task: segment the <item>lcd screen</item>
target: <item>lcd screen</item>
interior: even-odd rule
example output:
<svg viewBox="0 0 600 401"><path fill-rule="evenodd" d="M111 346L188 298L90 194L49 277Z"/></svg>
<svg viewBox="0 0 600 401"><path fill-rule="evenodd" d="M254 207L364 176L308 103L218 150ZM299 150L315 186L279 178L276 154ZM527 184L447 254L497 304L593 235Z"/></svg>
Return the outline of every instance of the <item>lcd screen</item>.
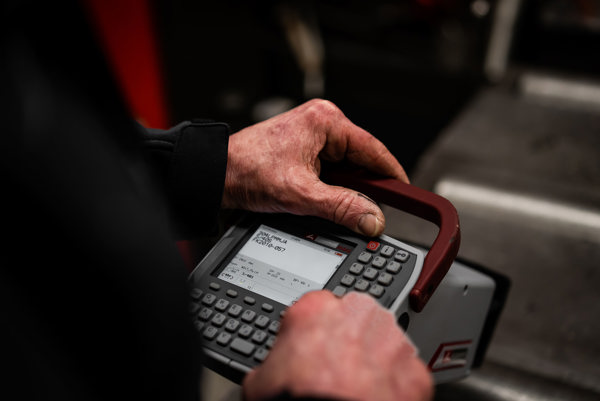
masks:
<svg viewBox="0 0 600 401"><path fill-rule="evenodd" d="M265 225L260 225L250 238L233 258L218 275L218 278L244 288L288 306L296 301L306 292L322 289L348 255L344 252L333 247L338 243L334 241L320 241L301 238Z"/></svg>

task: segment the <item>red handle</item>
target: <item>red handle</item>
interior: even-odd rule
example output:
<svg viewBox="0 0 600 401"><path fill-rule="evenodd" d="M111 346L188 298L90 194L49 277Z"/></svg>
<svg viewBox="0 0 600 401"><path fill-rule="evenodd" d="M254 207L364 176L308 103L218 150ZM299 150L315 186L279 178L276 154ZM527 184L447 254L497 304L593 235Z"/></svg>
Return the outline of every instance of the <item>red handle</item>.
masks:
<svg viewBox="0 0 600 401"><path fill-rule="evenodd" d="M439 228L438 235L425 258L421 274L411 292L409 299L412 309L418 312L422 310L437 287L446 274L457 255L460 244L460 231L458 213L452 204L446 199L438 195L409 184L393 179L368 177L364 172L352 172L352 174L339 172L330 172L327 176L330 184L343 186L357 190L374 199L397 209L402 210L436 224Z"/></svg>

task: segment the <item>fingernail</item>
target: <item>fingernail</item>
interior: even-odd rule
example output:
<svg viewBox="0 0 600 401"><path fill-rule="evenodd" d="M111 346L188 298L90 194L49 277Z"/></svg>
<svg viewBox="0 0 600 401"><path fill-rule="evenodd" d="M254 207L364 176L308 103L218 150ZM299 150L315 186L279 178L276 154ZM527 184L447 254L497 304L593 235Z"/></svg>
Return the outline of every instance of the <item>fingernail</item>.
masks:
<svg viewBox="0 0 600 401"><path fill-rule="evenodd" d="M371 214L363 214L359 220L358 224L358 228L360 232L367 236L374 236L378 235L383 224L375 215Z"/></svg>

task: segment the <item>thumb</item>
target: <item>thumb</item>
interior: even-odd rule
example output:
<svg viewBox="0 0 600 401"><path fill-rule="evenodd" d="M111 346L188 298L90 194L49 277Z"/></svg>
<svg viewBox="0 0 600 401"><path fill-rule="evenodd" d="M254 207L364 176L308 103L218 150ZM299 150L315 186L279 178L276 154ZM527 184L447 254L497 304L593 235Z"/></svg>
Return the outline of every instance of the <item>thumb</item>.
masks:
<svg viewBox="0 0 600 401"><path fill-rule="evenodd" d="M377 236L381 234L385 227L385 218L382 211L375 202L365 195L359 192L343 187L327 185L321 181L317 181L313 193L318 194L318 200L310 205L314 207L313 213L319 216L333 221L363 235L370 236Z"/></svg>

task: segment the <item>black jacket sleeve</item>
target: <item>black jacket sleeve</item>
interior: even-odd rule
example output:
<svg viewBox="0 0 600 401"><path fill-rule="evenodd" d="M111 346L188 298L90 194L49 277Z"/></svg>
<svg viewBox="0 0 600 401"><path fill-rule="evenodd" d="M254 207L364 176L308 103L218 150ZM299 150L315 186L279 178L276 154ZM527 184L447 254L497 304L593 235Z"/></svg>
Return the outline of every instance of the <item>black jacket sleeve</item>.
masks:
<svg viewBox="0 0 600 401"><path fill-rule="evenodd" d="M183 122L168 130L148 129L141 129L143 139L142 146L147 159L153 167L159 177L167 198L175 234L181 238L190 238L202 235L215 234L223 191L226 169L229 128L225 123L192 121L193 122Z"/></svg>

